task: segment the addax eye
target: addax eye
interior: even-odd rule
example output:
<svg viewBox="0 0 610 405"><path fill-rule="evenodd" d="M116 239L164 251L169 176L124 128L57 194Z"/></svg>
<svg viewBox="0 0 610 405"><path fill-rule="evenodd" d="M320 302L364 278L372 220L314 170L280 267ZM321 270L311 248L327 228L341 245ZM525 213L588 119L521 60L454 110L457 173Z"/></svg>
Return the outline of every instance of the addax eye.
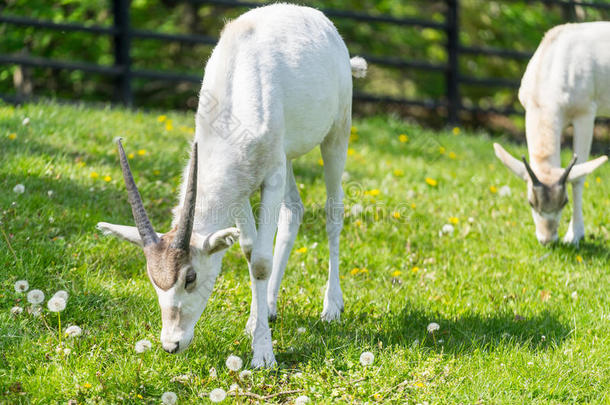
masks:
<svg viewBox="0 0 610 405"><path fill-rule="evenodd" d="M185 288L189 288L195 281L196 279L196 273L191 267L187 272L185 280Z"/></svg>

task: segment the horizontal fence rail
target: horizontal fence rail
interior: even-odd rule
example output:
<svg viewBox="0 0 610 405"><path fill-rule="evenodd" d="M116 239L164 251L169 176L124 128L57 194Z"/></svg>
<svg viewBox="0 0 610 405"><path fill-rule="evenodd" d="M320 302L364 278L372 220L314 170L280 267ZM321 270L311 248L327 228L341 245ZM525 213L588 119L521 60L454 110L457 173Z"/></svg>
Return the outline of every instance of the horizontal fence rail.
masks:
<svg viewBox="0 0 610 405"><path fill-rule="evenodd" d="M457 125L461 112L507 115L523 114L522 110L510 106L502 107L486 107L464 105L460 92L461 86L471 86L490 89L490 96L496 88L518 89L520 82L518 78L477 77L460 74L459 62L462 55L496 57L501 59L523 61L530 58L534 52L499 48L461 45L459 40L460 30L460 0L437 0L438 4L444 4L444 21L395 16L382 14L370 14L356 11L332 9L321 9L330 18L347 19L364 23L387 24L410 27L432 29L444 33L446 39L444 43L447 59L444 63L381 55L361 54L371 64L405 71L410 69L441 73L444 77L444 97L437 99L410 99L380 94L371 94L354 90L354 98L363 102L417 106L436 111L443 110L449 125ZM37 68L48 68L70 71L79 71L111 77L114 81L115 91L115 101L128 105L133 105L133 78L172 82L201 83L201 76L181 72L140 69L132 67L133 39L152 40L184 44L214 46L218 39L210 36L175 33L166 33L132 28L130 24L130 0L112 0L113 26L101 26L72 23L59 23L20 16L0 15L0 24L5 24L46 30L76 32L106 36L113 40L114 56L113 65L104 65L46 58L20 54L0 54L0 65L13 65ZM255 2L224 0L183 0L194 6L212 6L228 8L254 8L265 4ZM525 3L564 6L576 6L610 11L610 4L588 1L546 0L530 0ZM0 97L10 102L19 102L24 100L19 94L0 94ZM517 0L507 0L508 4Z"/></svg>

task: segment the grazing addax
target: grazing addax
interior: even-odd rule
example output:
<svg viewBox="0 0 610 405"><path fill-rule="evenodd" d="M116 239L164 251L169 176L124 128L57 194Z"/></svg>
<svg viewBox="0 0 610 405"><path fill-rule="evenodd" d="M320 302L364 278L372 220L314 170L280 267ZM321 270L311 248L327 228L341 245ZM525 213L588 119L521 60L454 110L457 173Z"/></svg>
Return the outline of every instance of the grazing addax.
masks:
<svg viewBox="0 0 610 405"><path fill-rule="evenodd" d="M343 309L343 300L339 280L339 242L343 221L343 193L341 183L351 126L352 75L359 77L366 73L366 63L361 57L350 60L347 48L332 23L320 12L312 8L283 4L277 4L251 10L226 25L205 69L196 119L196 131L191 158L185 170L179 203L174 211L173 230L163 235L155 233L146 214L119 141L119 152L136 227L99 223L100 230L144 247L149 276L157 292L162 314L161 342L166 351L174 353L184 350L191 342L195 325L205 307L221 268L221 262L226 249L238 239L247 260L252 284L251 314L246 326L253 339L253 367L272 366L275 362L268 319L276 317L276 302L281 279L303 215L303 206L293 174L291 161L320 145L323 160L327 193L326 222L330 255L328 283L326 289L322 319L327 321L338 320ZM262 191L257 228L249 198L258 189Z"/></svg>
<svg viewBox="0 0 610 405"><path fill-rule="evenodd" d="M527 182L529 203L531 207L536 229L536 236L540 243L545 244L556 240L562 211L568 200L566 182L572 182L573 206L572 218L564 239L565 243L578 244L585 234L585 229L582 208L582 200L585 177L608 160L606 155L587 162L590 152L596 116L610 116L610 22L594 22L556 26L547 33L530 61L521 82L519 98L526 111L526 134L530 164L524 158L520 161L512 156L498 144L494 144L496 155L512 172ZM573 138L574 158L565 170L561 168L560 152L562 129L573 124Z"/></svg>

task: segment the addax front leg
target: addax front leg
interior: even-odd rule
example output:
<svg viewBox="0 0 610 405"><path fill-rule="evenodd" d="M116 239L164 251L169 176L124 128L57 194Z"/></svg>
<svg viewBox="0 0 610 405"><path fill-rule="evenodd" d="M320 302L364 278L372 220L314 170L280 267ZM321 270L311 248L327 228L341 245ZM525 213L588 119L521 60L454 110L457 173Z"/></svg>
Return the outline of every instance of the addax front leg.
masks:
<svg viewBox="0 0 610 405"><path fill-rule="evenodd" d="M568 244L578 245L585 235L585 228L582 207L582 202L584 187L584 179L580 179L572 184L573 204L573 212L571 221L570 221L568 229L563 239L564 243L570 243Z"/></svg>

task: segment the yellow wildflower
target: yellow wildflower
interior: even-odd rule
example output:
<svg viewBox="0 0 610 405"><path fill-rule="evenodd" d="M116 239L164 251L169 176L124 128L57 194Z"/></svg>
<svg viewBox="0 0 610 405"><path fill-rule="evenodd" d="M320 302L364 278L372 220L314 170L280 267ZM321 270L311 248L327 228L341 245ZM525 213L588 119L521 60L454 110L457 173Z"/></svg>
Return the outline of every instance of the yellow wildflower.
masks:
<svg viewBox="0 0 610 405"><path fill-rule="evenodd" d="M439 153L441 154L445 154L446 152L446 151L445 147L441 146L439 148Z"/></svg>
<svg viewBox="0 0 610 405"><path fill-rule="evenodd" d="M141 394L137 394L136 397L139 399L143 399L143 396Z"/></svg>
<svg viewBox="0 0 610 405"><path fill-rule="evenodd" d="M401 169L394 169L393 173L395 177L400 177L404 176L404 171Z"/></svg>
<svg viewBox="0 0 610 405"><path fill-rule="evenodd" d="M458 135L460 134L460 128L458 127L454 127L452 130L453 134L457 136Z"/></svg>
<svg viewBox="0 0 610 405"><path fill-rule="evenodd" d="M353 134L357 133L358 131L357 127L355 126L351 126L350 132Z"/></svg>
<svg viewBox="0 0 610 405"><path fill-rule="evenodd" d="M359 274L357 273L361 270L360 269L356 267L354 268L350 271L351 276L352 275L354 275Z"/></svg>
<svg viewBox="0 0 610 405"><path fill-rule="evenodd" d="M415 386L420 388L424 387L424 384L423 383L418 381L419 382L417 382L414 384Z"/></svg>
<svg viewBox="0 0 610 405"><path fill-rule="evenodd" d="M399 140L401 143L405 143L409 141L409 137L405 134L400 134L399 136Z"/></svg>
<svg viewBox="0 0 610 405"><path fill-rule="evenodd" d="M584 187L587 188L589 188L589 182L587 181L584 182Z"/></svg>
<svg viewBox="0 0 610 405"><path fill-rule="evenodd" d="M296 249L296 252L299 253L306 253L308 249L306 248L308 247L303 247Z"/></svg>
<svg viewBox="0 0 610 405"><path fill-rule="evenodd" d="M359 272L359 273L363 273L368 274L368 272L369 272L367 268L361 268Z"/></svg>
<svg viewBox="0 0 610 405"><path fill-rule="evenodd" d="M400 212L396 211L395 210L392 214L392 215L395 219L399 219L401 216Z"/></svg>
<svg viewBox="0 0 610 405"><path fill-rule="evenodd" d="M92 179L96 179L100 176L99 175L98 173L94 171L95 172L91 172L90 176Z"/></svg>
<svg viewBox="0 0 610 405"><path fill-rule="evenodd" d="M498 190L497 189L494 185L491 185L489 188L491 193L495 193L493 194L497 193Z"/></svg>
<svg viewBox="0 0 610 405"><path fill-rule="evenodd" d="M420 270L419 267L415 266L411 269L411 272L415 274L416 273Z"/></svg>
<svg viewBox="0 0 610 405"><path fill-rule="evenodd" d="M106 176L102 179L106 182L110 182L112 180L111 176Z"/></svg>
<svg viewBox="0 0 610 405"><path fill-rule="evenodd" d="M436 187L438 183L437 180L427 177L425 180L427 184L433 187Z"/></svg>
<svg viewBox="0 0 610 405"><path fill-rule="evenodd" d="M596 177L595 181L597 182L595 183L601 183L601 178L600 177Z"/></svg>
<svg viewBox="0 0 610 405"><path fill-rule="evenodd" d="M16 133L10 133L8 136L9 139L11 140L15 140L17 136Z"/></svg>
<svg viewBox="0 0 610 405"><path fill-rule="evenodd" d="M167 131L171 131L173 129L172 120L170 119L171 120L167 120L165 124L165 128Z"/></svg>
<svg viewBox="0 0 610 405"><path fill-rule="evenodd" d="M579 254L578 256L577 254L576 259L578 262L578 263L582 263L583 259Z"/></svg>
<svg viewBox="0 0 610 405"><path fill-rule="evenodd" d="M166 121L167 117L166 115L161 115L157 117L157 121L161 123L165 121Z"/></svg>
<svg viewBox="0 0 610 405"><path fill-rule="evenodd" d="M356 226L361 227L362 225L362 221L360 220L356 220L355 223Z"/></svg>
<svg viewBox="0 0 610 405"><path fill-rule="evenodd" d="M92 387L93 386L89 383L87 382L86 381L83 385L84 388L88 389Z"/></svg>
<svg viewBox="0 0 610 405"><path fill-rule="evenodd" d="M351 156L355 154L355 150L352 148L348 148L347 153L348 156Z"/></svg>
<svg viewBox="0 0 610 405"><path fill-rule="evenodd" d="M457 155L453 152L449 152L448 156L449 156L450 159L456 159L457 157Z"/></svg>
<svg viewBox="0 0 610 405"><path fill-rule="evenodd" d="M415 209L416 208L416 204L415 203L411 203L411 205L410 205L412 209Z"/></svg>
<svg viewBox="0 0 610 405"><path fill-rule="evenodd" d="M134 153L129 153L128 155L128 159L133 159L135 157Z"/></svg>
<svg viewBox="0 0 610 405"><path fill-rule="evenodd" d="M459 220L459 218L455 217L451 217L448 219L450 223L456 225L454 224L458 224Z"/></svg>
<svg viewBox="0 0 610 405"><path fill-rule="evenodd" d="M371 189L373 190L368 191L368 194L374 197L379 195L380 194L380 190L376 189Z"/></svg>
<svg viewBox="0 0 610 405"><path fill-rule="evenodd" d="M324 164L323 159L319 158L321 159L318 159L318 165L323 166L324 166Z"/></svg>
<svg viewBox="0 0 610 405"><path fill-rule="evenodd" d="M401 271L399 270L394 270L396 271L392 272L392 277L399 277L401 275Z"/></svg>
<svg viewBox="0 0 610 405"><path fill-rule="evenodd" d="M145 149L141 149L137 151L138 156L139 155L142 156L146 155L147 151Z"/></svg>

